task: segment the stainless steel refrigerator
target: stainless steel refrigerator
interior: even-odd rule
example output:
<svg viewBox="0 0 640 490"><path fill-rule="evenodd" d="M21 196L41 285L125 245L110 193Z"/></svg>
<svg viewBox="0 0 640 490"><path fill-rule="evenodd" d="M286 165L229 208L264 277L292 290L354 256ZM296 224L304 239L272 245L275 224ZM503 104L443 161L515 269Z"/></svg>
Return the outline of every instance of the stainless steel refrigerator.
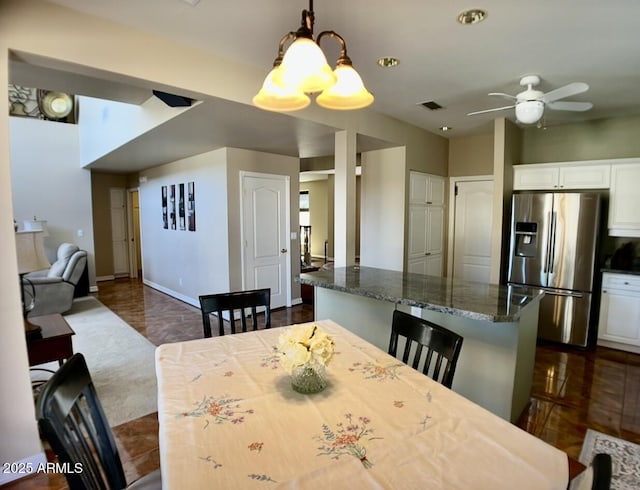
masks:
<svg viewBox="0 0 640 490"><path fill-rule="evenodd" d="M512 201L512 210L508 278L508 284L538 287L545 290L540 309L538 329L538 338L585 347L589 344L592 325L592 302L600 213L600 197L599 193L579 192L559 192L555 193L530 193L514 194Z"/></svg>

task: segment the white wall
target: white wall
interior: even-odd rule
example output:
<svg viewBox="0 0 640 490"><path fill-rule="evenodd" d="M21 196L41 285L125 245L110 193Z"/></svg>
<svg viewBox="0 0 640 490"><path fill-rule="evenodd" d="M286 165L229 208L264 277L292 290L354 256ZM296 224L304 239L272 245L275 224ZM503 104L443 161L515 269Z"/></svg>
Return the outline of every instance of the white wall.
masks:
<svg viewBox="0 0 640 490"><path fill-rule="evenodd" d="M198 295L220 292L229 290L228 214L227 197L227 149L220 149L151 169L140 174L148 180L139 186L142 260L143 264L144 282L199 308ZM195 199L196 231L181 230L164 229L161 205L161 186L176 184L185 183L191 182L195 182Z"/></svg>
<svg viewBox="0 0 640 490"><path fill-rule="evenodd" d="M85 166L145 132L191 108L189 107L170 107L153 95L141 105L130 104L87 97L78 97L78 105L80 113L80 165Z"/></svg>
<svg viewBox="0 0 640 490"><path fill-rule="evenodd" d="M79 148L78 125L68 124L23 117L10 117L10 143L14 218L18 221L33 219L34 215L39 219L46 219L50 236L45 239L45 244L50 261L55 260L57 248L63 242L74 243L88 252L88 267L90 284L95 285L95 260L94 251L90 171L79 167Z"/></svg>
<svg viewBox="0 0 640 490"><path fill-rule="evenodd" d="M405 161L405 147L400 147L363 153L361 159L362 165L361 188L361 218L360 265L400 271L404 269L405 205L405 184L407 176Z"/></svg>

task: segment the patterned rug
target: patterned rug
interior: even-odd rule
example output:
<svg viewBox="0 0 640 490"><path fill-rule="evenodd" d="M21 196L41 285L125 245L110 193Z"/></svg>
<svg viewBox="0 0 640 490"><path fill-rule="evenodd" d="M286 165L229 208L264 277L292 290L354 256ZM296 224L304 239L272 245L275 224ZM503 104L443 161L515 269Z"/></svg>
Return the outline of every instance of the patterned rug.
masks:
<svg viewBox="0 0 640 490"><path fill-rule="evenodd" d="M600 453L606 453L612 455L612 478L611 489L624 490L635 490L640 489L640 445L635 444L588 428L579 459L580 462L586 466L590 464L595 454Z"/></svg>

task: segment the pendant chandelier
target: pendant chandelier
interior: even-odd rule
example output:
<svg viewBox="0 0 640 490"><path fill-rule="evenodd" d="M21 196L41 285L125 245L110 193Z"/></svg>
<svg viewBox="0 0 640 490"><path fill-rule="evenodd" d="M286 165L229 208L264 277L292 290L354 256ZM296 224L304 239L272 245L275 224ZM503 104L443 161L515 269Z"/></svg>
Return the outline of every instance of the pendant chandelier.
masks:
<svg viewBox="0 0 640 490"><path fill-rule="evenodd" d="M253 99L254 105L265 110L278 111L293 111L305 108L310 104L309 94L319 93L315 100L321 107L337 110L350 110L364 108L373 103L374 97L364 86L362 79L353 67L351 59L347 55L346 43L340 35L333 31L324 31L317 36L317 41L313 37L313 27L314 23L313 0L309 0L309 10L303 10L300 28L295 32L289 32L280 40L277 57L259 92ZM326 37L335 39L340 43L341 51L334 70L330 69L319 42ZM292 39L293 42L285 53L285 44Z"/></svg>

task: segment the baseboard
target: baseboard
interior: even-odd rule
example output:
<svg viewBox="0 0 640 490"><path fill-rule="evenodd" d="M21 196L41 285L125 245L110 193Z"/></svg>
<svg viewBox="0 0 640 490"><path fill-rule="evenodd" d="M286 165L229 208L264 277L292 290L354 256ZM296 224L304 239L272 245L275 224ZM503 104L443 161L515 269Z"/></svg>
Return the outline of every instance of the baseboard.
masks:
<svg viewBox="0 0 640 490"><path fill-rule="evenodd" d="M115 276L113 275L108 275L106 276L102 276L96 277L96 282L106 281L110 281L115 280Z"/></svg>
<svg viewBox="0 0 640 490"><path fill-rule="evenodd" d="M184 302L197 308L200 308L199 300L194 300L194 299L170 289L163 286L155 283L146 279L143 279L143 284L144 284L168 295Z"/></svg>
<svg viewBox="0 0 640 490"><path fill-rule="evenodd" d="M92 293L97 293L99 290L97 285L93 286L90 286L89 291Z"/></svg>
<svg viewBox="0 0 640 490"><path fill-rule="evenodd" d="M30 456L14 463L3 463L3 467L0 473L0 486L25 477L33 473L45 471L47 461L45 453L43 452ZM4 464L8 465L8 470L15 469L14 471L6 473L3 471L7 468Z"/></svg>
<svg viewBox="0 0 640 490"><path fill-rule="evenodd" d="M303 303L303 302L302 298L298 297L300 298L296 298L292 299L291 305L293 306L298 305Z"/></svg>

